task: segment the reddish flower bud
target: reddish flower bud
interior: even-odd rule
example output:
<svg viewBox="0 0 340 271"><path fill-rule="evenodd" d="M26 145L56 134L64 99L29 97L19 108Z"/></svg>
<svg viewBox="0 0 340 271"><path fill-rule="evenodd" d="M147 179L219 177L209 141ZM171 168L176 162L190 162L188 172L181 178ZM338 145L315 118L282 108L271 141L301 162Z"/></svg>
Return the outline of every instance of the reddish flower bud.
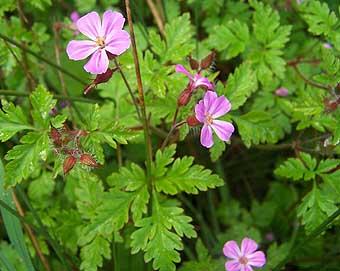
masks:
<svg viewBox="0 0 340 271"><path fill-rule="evenodd" d="M87 85L84 89L84 94L86 95L92 90L99 84L104 83L108 81L109 81L113 74L117 69L117 68L112 69L108 68L106 72L102 74L97 74L96 78L95 78L91 84Z"/></svg>
<svg viewBox="0 0 340 271"><path fill-rule="evenodd" d="M106 53L109 59L110 60L114 59L117 55L115 55L107 51L106 52Z"/></svg>
<svg viewBox="0 0 340 271"><path fill-rule="evenodd" d="M195 59L192 58L190 54L189 59L189 63L192 70L198 70L199 68L199 62Z"/></svg>
<svg viewBox="0 0 340 271"><path fill-rule="evenodd" d="M201 69L206 69L210 67L214 60L216 55L214 51L212 52L202 60L201 61L200 65Z"/></svg>
<svg viewBox="0 0 340 271"><path fill-rule="evenodd" d="M93 157L89 154L88 154L85 153L80 156L80 163L81 163L88 166L93 167L99 167L99 165Z"/></svg>
<svg viewBox="0 0 340 271"><path fill-rule="evenodd" d="M72 168L73 168L76 163L77 159L73 156L69 156L65 158L63 165L63 170L65 176Z"/></svg>
<svg viewBox="0 0 340 271"><path fill-rule="evenodd" d="M192 95L192 89L190 88L186 88L179 96L178 100L177 102L178 106L184 106L188 104Z"/></svg>
<svg viewBox="0 0 340 271"><path fill-rule="evenodd" d="M186 120L187 124L192 127L199 125L200 123L194 115L190 116L188 116Z"/></svg>
<svg viewBox="0 0 340 271"><path fill-rule="evenodd" d="M53 143L55 146L56 147L60 147L62 144L62 138L60 133L56 128L52 127L51 126L50 135L51 140L52 138Z"/></svg>
<svg viewBox="0 0 340 271"><path fill-rule="evenodd" d="M325 108L326 112L331 112L335 111L340 103L340 98L333 100L331 100L327 98L325 98L324 101Z"/></svg>

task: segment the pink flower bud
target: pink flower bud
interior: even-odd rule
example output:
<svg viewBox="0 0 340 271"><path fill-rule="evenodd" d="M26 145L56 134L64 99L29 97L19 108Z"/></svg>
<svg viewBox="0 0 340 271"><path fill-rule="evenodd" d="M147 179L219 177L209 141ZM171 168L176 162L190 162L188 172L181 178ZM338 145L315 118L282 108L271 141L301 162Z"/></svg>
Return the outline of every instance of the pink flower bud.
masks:
<svg viewBox="0 0 340 271"><path fill-rule="evenodd" d="M275 94L278 96L284 97L288 95L289 94L288 89L284 88L285 87L281 87L279 88L275 91Z"/></svg>

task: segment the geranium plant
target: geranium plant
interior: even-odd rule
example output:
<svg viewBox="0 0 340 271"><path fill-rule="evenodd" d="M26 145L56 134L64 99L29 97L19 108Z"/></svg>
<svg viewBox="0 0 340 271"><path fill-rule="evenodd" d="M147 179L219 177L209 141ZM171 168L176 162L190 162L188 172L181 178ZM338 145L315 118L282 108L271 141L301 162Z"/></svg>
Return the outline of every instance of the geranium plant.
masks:
<svg viewBox="0 0 340 271"><path fill-rule="evenodd" d="M0 99L0 206L1 216L0 269L8 271L137 270L184 271L339 270L340 128L340 42L339 3L330 0L282 1L191 0L99 1L5 0L0 6Z"/></svg>

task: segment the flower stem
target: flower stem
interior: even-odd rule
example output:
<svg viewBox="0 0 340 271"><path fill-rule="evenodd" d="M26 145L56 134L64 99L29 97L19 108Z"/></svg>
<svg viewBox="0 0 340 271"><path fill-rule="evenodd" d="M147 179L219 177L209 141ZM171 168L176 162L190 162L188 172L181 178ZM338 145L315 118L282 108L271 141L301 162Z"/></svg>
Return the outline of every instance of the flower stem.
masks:
<svg viewBox="0 0 340 271"><path fill-rule="evenodd" d="M67 75L71 78L80 83L86 85L87 83L80 78L62 67L51 61L46 58L42 57L40 54L33 51L29 49L25 46L12 39L1 33L0 34L0 38L8 42L9 43L14 45L31 55L35 56L38 59L42 61L60 71Z"/></svg>
<svg viewBox="0 0 340 271"><path fill-rule="evenodd" d="M147 117L145 104L143 87L141 75L136 44L133 23L131 13L130 4L130 0L125 0L125 4L128 22L131 37L132 51L133 56L138 89L139 104L140 104L142 119L144 132L144 136L146 147L146 161L147 173L149 193L151 192L152 188L151 172L152 160L152 146L149 129L149 125Z"/></svg>
<svg viewBox="0 0 340 271"><path fill-rule="evenodd" d="M138 105L138 104L135 97L134 96L131 88L129 82L128 82L126 77L122 70L120 65L116 59L115 57L114 60L114 61L117 68L126 86L134 104L137 114L139 119L142 120Z"/></svg>

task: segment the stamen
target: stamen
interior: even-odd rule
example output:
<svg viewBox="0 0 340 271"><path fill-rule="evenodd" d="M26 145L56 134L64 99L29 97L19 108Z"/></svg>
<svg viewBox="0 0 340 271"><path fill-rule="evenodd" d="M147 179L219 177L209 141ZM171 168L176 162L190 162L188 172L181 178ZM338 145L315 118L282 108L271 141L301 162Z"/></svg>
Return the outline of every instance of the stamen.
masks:
<svg viewBox="0 0 340 271"><path fill-rule="evenodd" d="M102 50L105 46L105 41L104 37L97 37L96 42L96 43Z"/></svg>
<svg viewBox="0 0 340 271"><path fill-rule="evenodd" d="M209 125L213 124L213 120L214 120L210 114L207 114L205 120L208 125Z"/></svg>

